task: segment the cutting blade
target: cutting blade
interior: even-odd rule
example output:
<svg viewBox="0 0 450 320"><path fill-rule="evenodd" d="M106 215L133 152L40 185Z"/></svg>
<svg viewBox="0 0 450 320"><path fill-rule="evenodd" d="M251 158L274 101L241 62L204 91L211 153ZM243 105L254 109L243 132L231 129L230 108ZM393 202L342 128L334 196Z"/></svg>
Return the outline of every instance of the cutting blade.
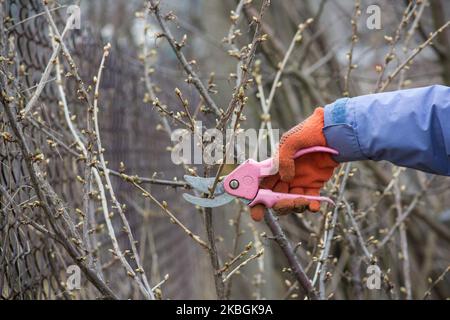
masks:
<svg viewBox="0 0 450 320"><path fill-rule="evenodd" d="M206 178L202 177L198 177L189 175L184 175L184 179L189 183L189 185L195 189L201 192L209 194L215 180L215 177ZM225 193L224 187L223 186L223 182L219 182L216 187L213 195L217 195Z"/></svg>
<svg viewBox="0 0 450 320"><path fill-rule="evenodd" d="M226 204L230 202L235 199L237 198L233 196L228 194L229 193L224 193L220 195L218 195L211 199L212 198L202 198L194 196L190 194L184 193L183 196L184 199L192 204L204 207L218 207Z"/></svg>

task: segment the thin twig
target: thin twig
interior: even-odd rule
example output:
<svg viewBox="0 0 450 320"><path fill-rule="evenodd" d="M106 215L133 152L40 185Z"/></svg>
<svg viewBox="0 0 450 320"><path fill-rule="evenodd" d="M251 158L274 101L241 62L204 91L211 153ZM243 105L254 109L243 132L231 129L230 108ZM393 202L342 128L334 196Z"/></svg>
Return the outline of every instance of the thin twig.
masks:
<svg viewBox="0 0 450 320"><path fill-rule="evenodd" d="M361 247L365 255L369 260L373 258L369 251L367 247L363 237L360 229L354 217L352 208L348 202L344 197L343 199L343 203L345 204L347 211L348 216L351 222L353 229L354 229Z"/></svg>
<svg viewBox="0 0 450 320"><path fill-rule="evenodd" d="M19 25L20 25L36 18L45 14L45 12L41 12L34 15L28 17L24 19L5 29L6 32L10 32L13 29ZM54 8L53 8L49 11L55 11L63 8L67 8L67 5L61 5L61 6Z"/></svg>
<svg viewBox="0 0 450 320"><path fill-rule="evenodd" d="M270 110L276 91L279 86L279 82L282 75L286 67L290 57L296 45L300 43L303 39L302 35L304 31L309 25L313 23L314 19L310 18L303 23L299 24L297 31L292 39L276 74L266 103L267 107L267 112Z"/></svg>
<svg viewBox="0 0 450 320"><path fill-rule="evenodd" d="M402 254L403 266L403 276L405 285L406 293L406 299L411 301L412 297L411 275L410 272L410 262L408 250L408 243L405 226L405 222L402 222L399 227L400 241L400 245ZM402 217L402 208L401 189L398 179L394 186L395 204L398 218Z"/></svg>
<svg viewBox="0 0 450 320"><path fill-rule="evenodd" d="M339 211L339 207L344 195L345 190L348 177L350 172L351 165L346 163L343 177L339 189L339 193L337 201L333 211L332 219L328 227L325 221L326 240L324 244L324 248L320 257L319 264L321 265L319 277L319 290L321 299L325 299L326 290L325 287L325 279L327 272L327 267L328 257L331 246L331 242L333 238L337 220L337 216Z"/></svg>
<svg viewBox="0 0 450 320"><path fill-rule="evenodd" d="M273 81L269 95L266 101L265 96L264 89L262 83L261 75L259 75L255 78L257 85L261 107L263 113L261 116L260 132L267 126L270 140L271 150L273 153L275 150L275 143L274 139L271 119L270 112L277 88L281 85L280 80L284 72L288 62L296 45L302 41L302 35L305 29L313 22L313 18L309 18L306 22L299 25L296 32L293 37L289 46L285 54ZM261 142L262 141L258 141L258 148Z"/></svg>
<svg viewBox="0 0 450 320"><path fill-rule="evenodd" d="M233 94L232 98L227 108L224 113L220 118L216 127L218 129L223 129L231 116L239 106L243 107L245 100L245 90L248 84L248 77L251 72L251 68L255 57L257 47L260 42L264 41L266 37L261 35L261 22L266 10L270 4L270 0L264 0L258 17L254 19L255 26L255 30L251 44L249 44L244 52L245 61L242 64L241 69L242 74L240 77L240 81L235 88ZM233 128L240 118L241 117L235 116L235 124L231 124Z"/></svg>
<svg viewBox="0 0 450 320"><path fill-rule="evenodd" d="M119 246L112 223L108 207L108 205L102 180L98 170L94 165L91 169L99 191L99 194L101 201L102 210L105 220L109 236L114 249L114 252L121 262L130 277L134 279L141 291L147 298L151 299L151 297L146 289L141 282L140 279L135 277L135 273L133 269L129 264ZM85 158L88 159L88 150L80 137L79 133L71 119L65 93L61 83L60 74L56 75L59 79L58 84L58 89L60 96L66 122L73 137L80 148Z"/></svg>
<svg viewBox="0 0 450 320"><path fill-rule="evenodd" d="M428 2L427 0L423 0L420 4L420 6L412 24L410 28L406 34L403 45L404 47L403 49L405 53L409 50L408 49L409 43L418 27L421 18L425 10L424 9L428 6ZM406 69L402 69L400 76L399 83L399 89L402 89L404 85L404 80L406 71L408 71Z"/></svg>
<svg viewBox="0 0 450 320"><path fill-rule="evenodd" d="M234 38L235 28L239 20L240 16L241 13L244 6L248 0L240 0L235 10L233 11L232 12L230 17L232 21L232 23L229 29L228 34L226 38L227 43L234 48L236 48L234 44Z"/></svg>
<svg viewBox="0 0 450 320"><path fill-rule="evenodd" d="M431 291L439 282L443 281L446 275L450 270L450 264L441 274L431 285L424 294L423 299L426 299L431 296Z"/></svg>
<svg viewBox="0 0 450 320"><path fill-rule="evenodd" d="M245 96L245 89L247 85L248 76L256 53L257 44L265 38L260 36L261 28L260 28L262 19L266 10L270 4L270 0L264 0L260 13L258 18L254 19L256 21L256 25L252 43L247 47L247 51L245 55L246 58L241 67L242 71L242 75L240 77L240 81L235 87L232 98L225 113L220 118L216 126L217 129L224 129L231 115L234 115L232 125L231 123L232 133L231 140L235 138L236 134L241 118L242 111L247 100ZM214 193L225 165L226 161L222 161L216 173L215 179L210 192L209 197L212 197ZM223 148L224 152L224 155L228 155L233 144L225 144Z"/></svg>
<svg viewBox="0 0 450 320"><path fill-rule="evenodd" d="M22 129L14 115L8 98L0 94L0 98L6 112L9 122L14 133L17 138L24 157L30 176L32 184L39 199L42 207L47 216L53 224L53 227L59 229L56 224L55 217L58 216L58 210L66 211L63 207L57 208L53 204L47 203L48 199L53 199L57 202L62 202L53 190L42 177L44 176L37 165L32 162L33 157L27 144ZM78 252L70 241L65 237L60 236L60 240L64 243L64 247L72 258L86 275L87 277L104 296L110 299L116 299L118 298L108 285L101 279L100 279L95 271L87 266L84 261L80 257ZM5 83L2 78L2 85Z"/></svg>
<svg viewBox="0 0 450 320"><path fill-rule="evenodd" d="M142 292L148 299L154 300L155 298L149 284L142 264L140 260L139 253L136 246L136 242L133 236L131 228L123 210L122 204L120 204L116 197L115 192L110 179L109 171L106 165L106 162L104 158L104 151L102 146L101 137L99 126L98 115L99 109L98 104L99 90L102 73L107 55L108 56L111 45L108 43L104 48L104 50L95 82L94 97L94 115L93 119L94 125L94 131L97 142L98 154L100 161L100 165L102 166L107 189L110 195L110 197L114 205L118 212L124 226L131 248L132 253L137 266L136 272L141 279L143 284L143 289L140 283L137 284L141 287Z"/></svg>
<svg viewBox="0 0 450 320"><path fill-rule="evenodd" d="M249 252L253 247L253 245L251 241L250 243L248 243L243 251L238 254L233 258L229 261L225 262L223 267L219 270L218 269L217 273L223 273L227 271L232 265L238 261L243 257L249 253Z"/></svg>
<svg viewBox="0 0 450 320"><path fill-rule="evenodd" d="M152 0L148 0L149 5L150 3L149 9L154 15L160 27L163 32L163 36L165 37L183 68L189 77L189 81L193 84L203 99L207 107L213 110L217 115L222 114L220 110L208 92L208 91L196 73L191 66L182 52L180 45L176 42L161 13L159 1Z"/></svg>
<svg viewBox="0 0 450 320"><path fill-rule="evenodd" d="M384 91L389 85L394 78L398 75L402 69L411 64L413 59L425 48L432 42L434 38L444 30L450 25L450 21L447 21L446 23L433 33L431 34L429 38L415 49L413 51L391 74L387 77L387 79L382 85L380 89L380 92Z"/></svg>
<svg viewBox="0 0 450 320"><path fill-rule="evenodd" d="M353 54L355 46L358 40L357 29L357 20L361 14L360 5L360 0L355 0L353 16L351 20L352 32L350 49L347 55L348 63L347 73L344 77L344 87L343 96L347 97L350 95L349 90L349 86L350 78L352 70L356 68L356 65L353 64Z"/></svg>
<svg viewBox="0 0 450 320"><path fill-rule="evenodd" d="M317 300L318 298L317 294L313 286L311 281L306 274L298 259L298 258L294 252L291 244L288 240L275 216L269 208L265 214L265 219L266 223L271 230L275 240L278 244L282 250L287 259L292 270L295 276L302 288L306 296L313 300Z"/></svg>
<svg viewBox="0 0 450 320"><path fill-rule="evenodd" d="M196 235L191 231L181 222L177 219L173 213L169 211L166 204L165 203L161 203L146 190L137 183L135 182L131 182L134 186L142 192L145 197L149 198L160 207L163 211L165 213L170 217L171 221L177 225L196 242L202 246L205 249L209 250L209 248L205 241L204 241L197 235Z"/></svg>
<svg viewBox="0 0 450 320"><path fill-rule="evenodd" d="M431 177L427 182L425 187L423 188L421 192L417 193L406 210L404 211L403 212L401 216L398 216L396 222L393 227L389 230L384 238L378 243L376 248L375 251L377 251L387 243L391 238L394 234L396 230L409 216L418 203L420 198L423 196L426 190L425 188L429 185L434 178L435 177Z"/></svg>
<svg viewBox="0 0 450 320"><path fill-rule="evenodd" d="M72 15L69 17L65 27L60 37L56 37L55 42L57 43L53 50L52 54L46 67L45 68L43 73L34 93L31 97L26 106L21 112L23 116L27 115L34 106L42 92L52 71L55 64L54 62L58 55L62 47L62 43L63 39L73 22L76 16Z"/></svg>
<svg viewBox="0 0 450 320"><path fill-rule="evenodd" d="M86 216L92 218L93 214L89 209L89 200L90 174L89 178L85 175L83 200L85 205L84 208L84 214L82 215L83 221L83 240L87 249L88 263L90 266L94 266L99 277L103 278L100 262L94 260L93 253L93 249L96 245L96 237L94 233L90 236L89 233L89 221ZM87 151L78 132L74 127L70 118L67 101L62 82L62 76L61 78L62 70L58 56L55 60L56 70L56 83L59 95L61 100L60 104L63 104L65 118L69 128L78 145L82 151L84 156L88 156ZM85 170L91 172L92 170L87 164ZM53 39L53 46L59 45ZM50 28L50 36L54 35Z"/></svg>
<svg viewBox="0 0 450 320"><path fill-rule="evenodd" d="M80 97L84 99L88 105L91 110L93 107L90 97L86 88L84 82L79 74L77 66L73 58L64 41L60 41L63 56L67 59L72 74L75 78L78 85ZM41 0L43 4L46 15L51 28L58 39L62 39L62 36L61 36L54 20L48 8L45 0Z"/></svg>
<svg viewBox="0 0 450 320"><path fill-rule="evenodd" d="M152 292L156 293L155 292L155 290L161 287L169 278L169 274L166 274L163 279L152 288Z"/></svg>
<svg viewBox="0 0 450 320"><path fill-rule="evenodd" d="M226 282L231 276L237 272L243 267L249 263L249 262L262 256L264 252L264 249L263 249L252 255L237 266L224 277L226 278L223 278L223 282Z"/></svg>
<svg viewBox="0 0 450 320"><path fill-rule="evenodd" d="M385 55L384 64L380 67L379 72L378 78L376 84L376 92L380 92L385 91L381 87L383 79L384 74L388 65L395 57L394 52L396 46L401 36L401 32L405 27L410 18L415 10L410 8L413 6L415 7L417 5L413 2L409 2L408 6L405 9L403 13L402 18L396 30L394 38L385 35L385 40L389 42L390 45L388 53Z"/></svg>
<svg viewBox="0 0 450 320"><path fill-rule="evenodd" d="M175 87L175 92L180 101L188 119L190 124L190 128L192 132L195 130L195 119L193 118L189 109L189 103L187 99L184 99L182 93L180 89L176 88Z"/></svg>
<svg viewBox="0 0 450 320"><path fill-rule="evenodd" d="M234 234L232 254L236 257L237 254L239 243L240 238L243 232L241 230L241 221L244 210L244 204L240 202L240 206L235 219L231 220L233 224L234 228ZM231 278L230 281L227 282L225 291L226 299L229 299L231 292L232 285L233 281Z"/></svg>

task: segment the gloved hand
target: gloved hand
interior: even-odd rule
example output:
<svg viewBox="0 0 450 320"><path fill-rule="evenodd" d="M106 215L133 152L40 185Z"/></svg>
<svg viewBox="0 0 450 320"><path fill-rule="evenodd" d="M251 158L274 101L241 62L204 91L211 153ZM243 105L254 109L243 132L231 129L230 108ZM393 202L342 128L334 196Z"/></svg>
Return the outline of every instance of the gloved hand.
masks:
<svg viewBox="0 0 450 320"><path fill-rule="evenodd" d="M333 159L329 153L320 152L307 154L294 160L293 157L298 150L314 146L327 146L325 137L322 131L324 124L324 108L317 108L311 116L301 123L290 130L282 136L277 154L279 161L279 173L275 175L264 178L260 184L261 189L270 189L277 192L300 194L318 196L323 185L332 177L334 169L339 165ZM320 210L320 201L310 201L303 198L287 199L278 201L273 208L279 214L286 214L295 211L303 211L307 206L310 211L316 212ZM262 205L257 205L251 208L251 216L255 221L259 221L263 218L265 207Z"/></svg>

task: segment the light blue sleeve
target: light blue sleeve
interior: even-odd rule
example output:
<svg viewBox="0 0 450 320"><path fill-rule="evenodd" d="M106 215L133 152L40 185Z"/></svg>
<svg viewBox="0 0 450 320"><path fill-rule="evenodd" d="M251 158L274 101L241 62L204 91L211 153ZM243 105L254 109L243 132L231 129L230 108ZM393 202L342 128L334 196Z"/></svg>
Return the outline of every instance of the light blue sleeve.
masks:
<svg viewBox="0 0 450 320"><path fill-rule="evenodd" d="M435 85L427 87L366 95L353 98L346 98L340 99L325 107L325 125L323 131L329 146L341 152L335 159L340 162L360 160L385 160L400 166L408 167L431 173L450 176L450 87Z"/></svg>

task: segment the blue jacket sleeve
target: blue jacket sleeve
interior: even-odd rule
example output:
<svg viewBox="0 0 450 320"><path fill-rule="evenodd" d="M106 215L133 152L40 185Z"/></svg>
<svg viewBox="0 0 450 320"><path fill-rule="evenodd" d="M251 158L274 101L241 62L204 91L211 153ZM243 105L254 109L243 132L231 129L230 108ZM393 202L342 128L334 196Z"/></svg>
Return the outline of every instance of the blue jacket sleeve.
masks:
<svg viewBox="0 0 450 320"><path fill-rule="evenodd" d="M435 85L434 86L361 96L353 98L346 98L340 99L325 107L325 125L323 131L329 146L337 150L341 153L335 157L337 161L342 162L368 159L377 161L386 160L400 166L409 167L431 173L450 176L450 87Z"/></svg>

